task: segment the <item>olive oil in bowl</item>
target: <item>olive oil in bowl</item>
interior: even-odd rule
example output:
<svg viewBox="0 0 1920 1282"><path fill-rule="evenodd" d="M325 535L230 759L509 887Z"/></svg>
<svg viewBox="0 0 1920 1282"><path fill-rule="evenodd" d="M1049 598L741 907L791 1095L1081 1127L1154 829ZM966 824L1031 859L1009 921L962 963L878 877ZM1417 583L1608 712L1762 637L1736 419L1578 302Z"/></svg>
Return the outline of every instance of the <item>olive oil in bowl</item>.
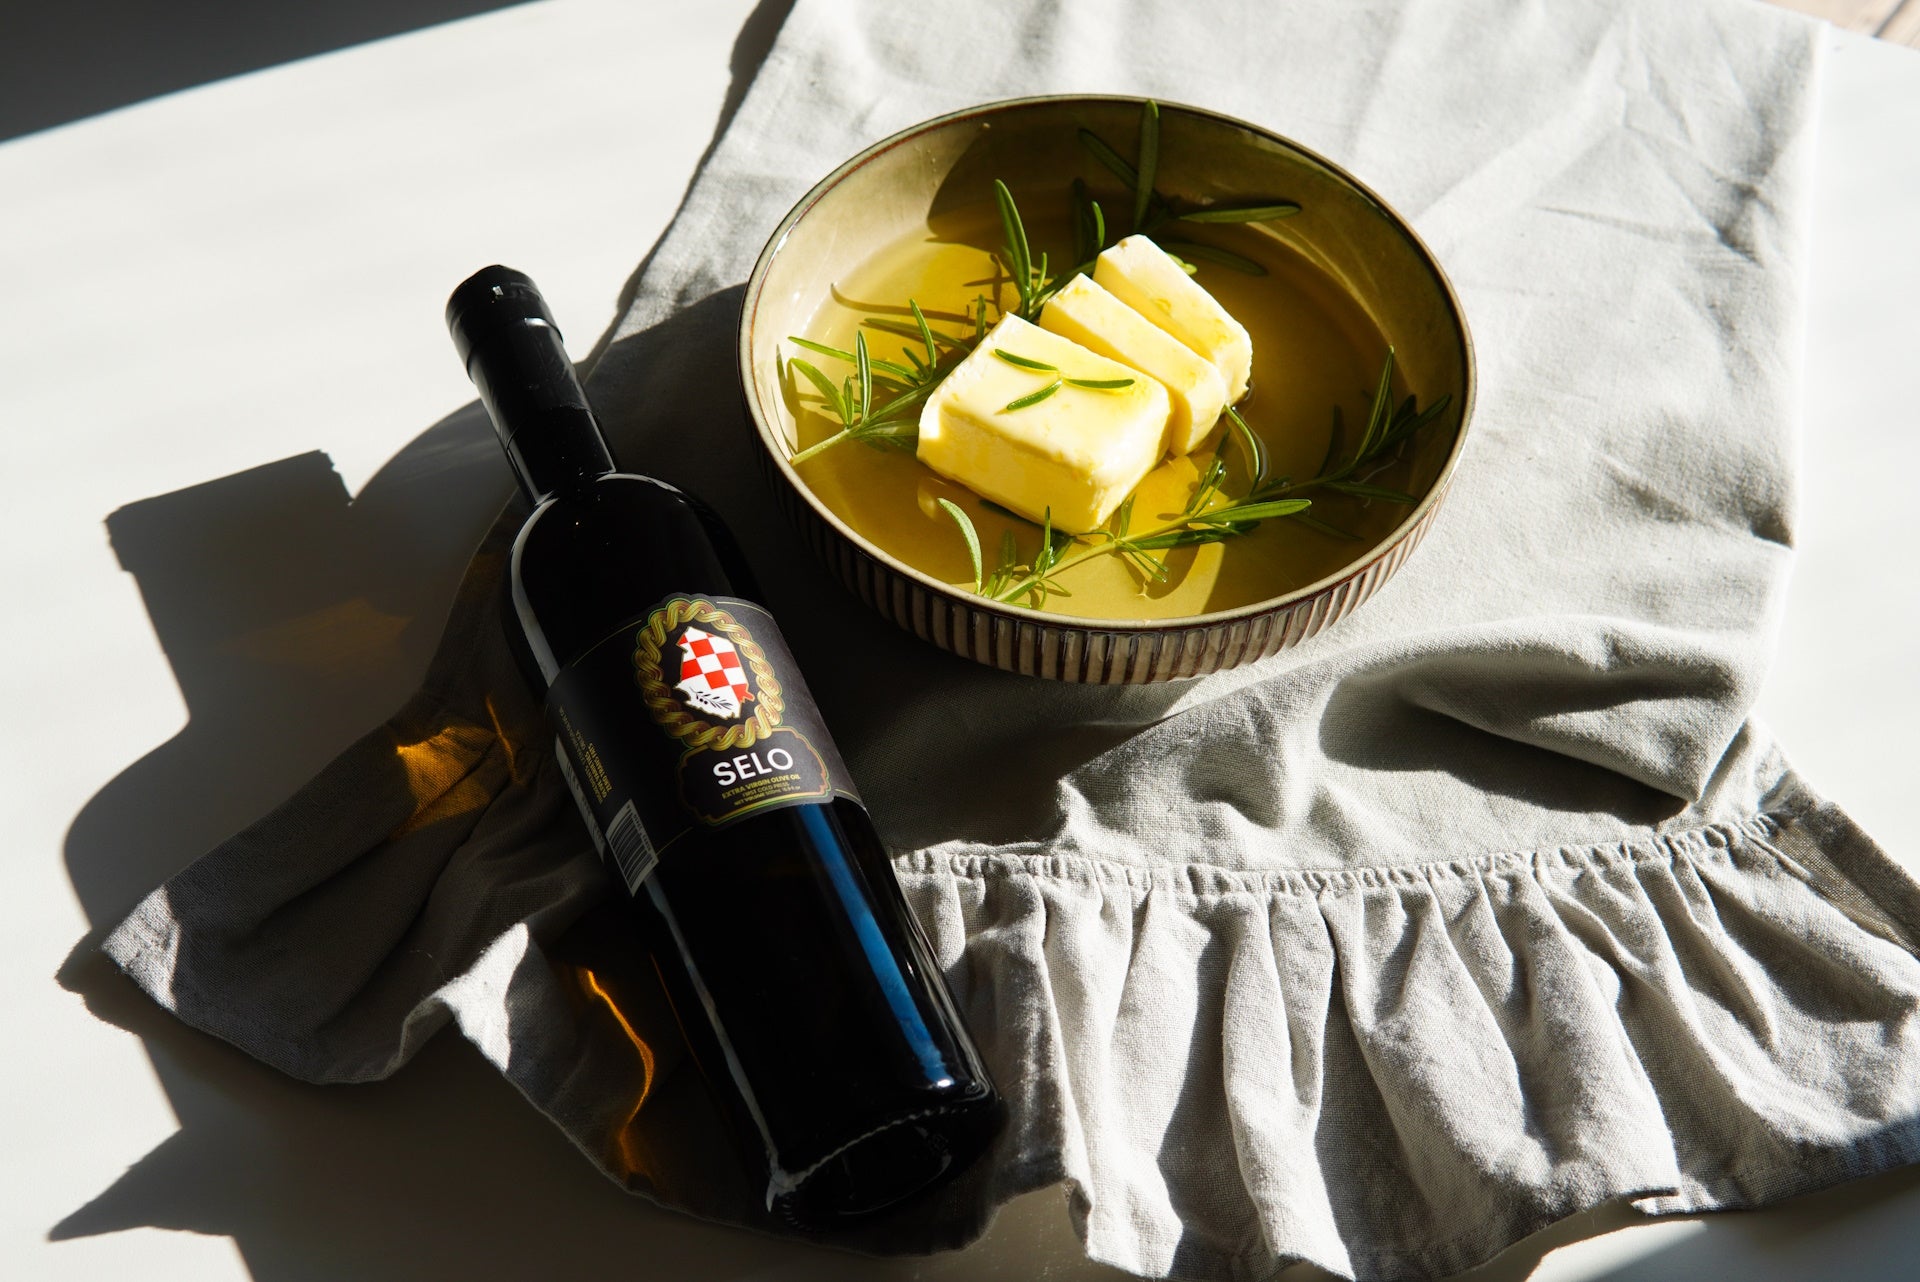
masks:
<svg viewBox="0 0 1920 1282"><path fill-rule="evenodd" d="M1334 441L1335 409L1342 425L1365 424L1388 344L1361 306L1295 249L1255 228L1214 229L1209 240L1263 272L1197 260L1195 277L1253 336L1252 390L1239 411L1264 444L1269 479L1318 475ZM1174 620L1249 605L1334 574L1362 546L1376 542L1405 516L1405 507L1383 499L1313 492L1315 523L1275 518L1228 540L1158 553L1166 577L1158 578L1118 555L1098 555L1099 537L1069 547L1042 607L1050 612L1094 619ZM937 333L970 335L983 300L990 319L1012 304L1011 289L992 252L1001 230L994 207L985 204L949 213L883 247L832 288L800 336L847 351L863 329L874 357L900 359L899 348L920 344L869 322L911 321L905 299L916 300ZM990 556L1010 533L1023 561L1037 552L1043 530L919 464L908 447L852 440L811 457L797 468L803 481L847 526L893 557L962 591L972 590L973 570L967 542L939 499L965 510ZM1130 524L1137 533L1178 524L1216 452L1229 464L1223 489L1238 493L1249 486L1246 454L1229 439L1224 418L1202 450L1165 461L1136 489ZM805 382L789 378L785 394L804 450L841 427ZM1417 494L1441 462L1414 450L1367 475L1370 483ZM1066 227L1035 221L1029 228L1035 243L1071 244Z"/></svg>

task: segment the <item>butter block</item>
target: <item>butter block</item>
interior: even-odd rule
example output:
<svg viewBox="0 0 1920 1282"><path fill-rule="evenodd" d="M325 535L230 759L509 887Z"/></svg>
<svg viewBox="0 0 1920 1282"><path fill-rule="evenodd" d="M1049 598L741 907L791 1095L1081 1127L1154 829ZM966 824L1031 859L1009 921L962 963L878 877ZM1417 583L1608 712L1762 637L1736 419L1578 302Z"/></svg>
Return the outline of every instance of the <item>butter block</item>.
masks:
<svg viewBox="0 0 1920 1282"><path fill-rule="evenodd" d="M1093 280L1140 314L1215 366L1224 381L1228 404L1238 402L1248 391L1251 363L1251 340L1246 329L1154 242L1136 234L1122 240L1097 256Z"/></svg>
<svg viewBox="0 0 1920 1282"><path fill-rule="evenodd" d="M1162 383L1170 393L1169 453L1178 456L1191 452L1215 425L1226 403L1226 384L1219 371L1204 358L1086 275L1075 276L1048 301L1040 317L1041 327L1068 338L1097 353L1120 362Z"/></svg>
<svg viewBox="0 0 1920 1282"><path fill-rule="evenodd" d="M1099 528L1164 454L1172 401L1160 382L1012 315L1001 320L972 353L944 379L922 408L916 454L922 463L984 497L1039 523L1051 512L1053 528L1078 535ZM1108 380L1131 379L1131 385L1110 391L1064 386L1042 401L1012 411L1005 407L1044 388L1056 377ZM1058 373L1021 368L994 355L996 350L1056 366Z"/></svg>

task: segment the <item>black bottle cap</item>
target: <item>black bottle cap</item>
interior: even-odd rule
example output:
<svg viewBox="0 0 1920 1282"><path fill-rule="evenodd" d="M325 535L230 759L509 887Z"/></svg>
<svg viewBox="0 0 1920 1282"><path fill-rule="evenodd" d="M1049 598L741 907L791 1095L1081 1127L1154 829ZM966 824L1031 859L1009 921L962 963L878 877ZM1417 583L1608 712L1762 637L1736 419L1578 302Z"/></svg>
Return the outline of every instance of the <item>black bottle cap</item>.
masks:
<svg viewBox="0 0 1920 1282"><path fill-rule="evenodd" d="M492 338L533 325L552 329L555 342L561 338L557 324L535 282L522 272L500 265L492 265L475 273L454 290L446 305L446 321L463 364L470 366L474 349L487 343Z"/></svg>

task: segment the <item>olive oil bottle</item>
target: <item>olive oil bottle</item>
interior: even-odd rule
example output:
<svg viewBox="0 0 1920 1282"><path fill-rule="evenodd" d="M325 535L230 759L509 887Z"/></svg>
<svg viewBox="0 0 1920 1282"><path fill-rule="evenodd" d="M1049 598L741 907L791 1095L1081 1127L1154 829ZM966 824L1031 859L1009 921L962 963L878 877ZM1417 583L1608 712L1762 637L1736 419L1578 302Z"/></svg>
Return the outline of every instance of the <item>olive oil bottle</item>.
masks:
<svg viewBox="0 0 1920 1282"><path fill-rule="evenodd" d="M526 275L496 265L462 283L447 302L447 324L533 510L515 540L509 569L513 619L542 685L558 759L592 835L634 914L651 914L673 945L665 986L692 1041L716 1049L705 1066L737 1106L750 1152L763 1157L767 1208L799 1228L824 1232L949 1179L992 1142L1005 1113L853 784L731 537L706 507L664 482L618 470L540 294Z"/></svg>

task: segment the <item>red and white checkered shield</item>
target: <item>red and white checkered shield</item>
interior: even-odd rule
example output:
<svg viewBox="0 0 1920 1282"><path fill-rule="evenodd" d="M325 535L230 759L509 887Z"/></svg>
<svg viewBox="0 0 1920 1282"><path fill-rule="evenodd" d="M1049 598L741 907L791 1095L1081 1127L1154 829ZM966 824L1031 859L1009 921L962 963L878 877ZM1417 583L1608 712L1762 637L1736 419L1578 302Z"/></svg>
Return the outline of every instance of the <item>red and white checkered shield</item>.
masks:
<svg viewBox="0 0 1920 1282"><path fill-rule="evenodd" d="M727 719L738 718L745 702L752 698L745 669L737 648L729 639L689 625L681 635L679 643L682 654L679 682L676 687L696 709Z"/></svg>

